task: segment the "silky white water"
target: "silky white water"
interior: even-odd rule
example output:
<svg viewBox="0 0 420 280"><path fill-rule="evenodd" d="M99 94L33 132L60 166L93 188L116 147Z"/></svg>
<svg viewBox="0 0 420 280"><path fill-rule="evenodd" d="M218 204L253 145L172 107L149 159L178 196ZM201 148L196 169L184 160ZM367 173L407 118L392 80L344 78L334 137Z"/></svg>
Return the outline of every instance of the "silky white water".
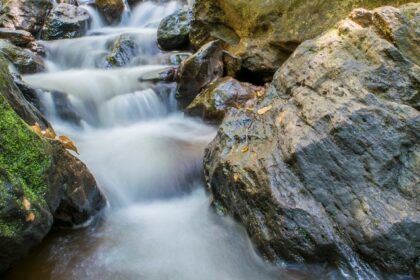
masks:
<svg viewBox="0 0 420 280"><path fill-rule="evenodd" d="M164 54L159 51L156 45L156 24L164 17L182 6L179 2L171 1L165 4L146 2L131 10L123 25L115 27L103 27L100 20L96 19L94 28L86 38L45 42L49 67L48 72L24 77L25 82L34 87L46 90L41 97L47 115L58 133L67 135L75 141L80 153L80 157L91 170L109 201L109 206L101 220L86 229L58 234L52 237L22 264L25 269L13 271L13 279L27 279L22 271L31 271L34 279L69 279L86 280L90 279L177 280L253 280L278 279L309 279L325 272L324 268L310 269L306 268L307 272L297 272L304 267L270 266L256 255L243 229L230 219L216 215L210 205L210 200L204 189L202 178L202 161L205 147L215 136L215 128L206 125L200 121L184 117L176 108L174 98L174 85L158 85L138 81L143 74L165 68L164 64L150 65L160 61ZM109 53L107 46L122 34L132 34L142 51L139 55L141 63L111 70L100 68L100 60ZM65 93L72 106L81 119L80 125L76 126L58 116L54 103L54 92Z"/></svg>

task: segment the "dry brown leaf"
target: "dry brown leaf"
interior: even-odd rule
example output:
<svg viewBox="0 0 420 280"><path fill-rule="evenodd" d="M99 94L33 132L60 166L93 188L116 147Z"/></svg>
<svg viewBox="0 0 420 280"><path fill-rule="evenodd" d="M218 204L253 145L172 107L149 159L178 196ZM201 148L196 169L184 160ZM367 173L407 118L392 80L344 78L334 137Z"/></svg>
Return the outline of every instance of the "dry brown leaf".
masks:
<svg viewBox="0 0 420 280"><path fill-rule="evenodd" d="M72 140L66 136L62 135L58 137L58 139L62 144L64 147L65 148L73 151L77 153L79 155L78 150L76 146Z"/></svg>
<svg viewBox="0 0 420 280"><path fill-rule="evenodd" d="M234 176L234 182L238 182L239 180L239 174L235 173Z"/></svg>
<svg viewBox="0 0 420 280"><path fill-rule="evenodd" d="M246 146L240 150L242 151L240 152L245 153L249 151L249 146Z"/></svg>
<svg viewBox="0 0 420 280"><path fill-rule="evenodd" d="M32 130L38 135L42 137L43 136L41 127L40 127L38 123L35 123L32 127L31 125Z"/></svg>
<svg viewBox="0 0 420 280"><path fill-rule="evenodd" d="M55 133L51 128L48 128L44 131L43 132L44 137L48 138L49 139L54 139L56 138L56 134Z"/></svg>
<svg viewBox="0 0 420 280"><path fill-rule="evenodd" d="M26 222L32 222L34 221L36 217L34 213L32 212L30 212L26 217Z"/></svg>
<svg viewBox="0 0 420 280"><path fill-rule="evenodd" d="M25 210L30 210L31 208L31 204L29 200L25 197L23 197L22 200L22 204Z"/></svg>
<svg viewBox="0 0 420 280"><path fill-rule="evenodd" d="M272 109L272 105L268 105L270 106L264 107L262 108L257 111L259 115L262 115L266 113Z"/></svg>
<svg viewBox="0 0 420 280"><path fill-rule="evenodd" d="M258 90L256 93L257 97L263 97L265 95L265 91L263 90Z"/></svg>

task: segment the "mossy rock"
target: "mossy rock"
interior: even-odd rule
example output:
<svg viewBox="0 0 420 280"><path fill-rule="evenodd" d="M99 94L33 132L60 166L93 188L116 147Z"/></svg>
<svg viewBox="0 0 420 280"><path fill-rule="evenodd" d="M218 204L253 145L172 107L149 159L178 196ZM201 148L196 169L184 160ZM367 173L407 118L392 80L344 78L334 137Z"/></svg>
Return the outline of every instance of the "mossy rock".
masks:
<svg viewBox="0 0 420 280"><path fill-rule="evenodd" d="M188 48L190 44L189 37L191 27L192 13L190 10L186 11L181 10L163 19L160 24L158 29L157 38L160 47L164 50L182 50Z"/></svg>
<svg viewBox="0 0 420 280"><path fill-rule="evenodd" d="M82 163L72 156L57 142L38 136L21 117L25 117L28 122L34 120L28 112L33 108L25 103L9 72L7 60L0 56L0 245L2 249L0 253L0 272L8 268L11 262L22 256L31 248L40 243L50 230L53 224L68 225L83 223L104 206L104 199L95 182L93 177Z"/></svg>

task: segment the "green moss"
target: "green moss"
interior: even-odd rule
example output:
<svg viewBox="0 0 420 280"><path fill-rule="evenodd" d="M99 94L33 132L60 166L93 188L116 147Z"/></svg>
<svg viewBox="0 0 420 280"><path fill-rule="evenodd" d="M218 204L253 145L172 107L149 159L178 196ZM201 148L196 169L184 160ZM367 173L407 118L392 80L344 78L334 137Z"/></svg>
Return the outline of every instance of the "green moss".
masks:
<svg viewBox="0 0 420 280"><path fill-rule="evenodd" d="M51 146L47 141L42 139L17 115L8 102L5 96L7 91L15 90L5 61L0 56L0 169L2 173L0 177L0 235L9 236L22 226L23 221L10 219L1 209L8 207L13 203L23 211L22 201L22 196L25 196L32 204L36 204L40 206L46 206L45 196L47 192L47 178L52 163L51 154Z"/></svg>
<svg viewBox="0 0 420 280"><path fill-rule="evenodd" d="M15 236L20 227L16 222L8 222L6 223L1 220L0 221L0 235L4 237L11 237Z"/></svg>

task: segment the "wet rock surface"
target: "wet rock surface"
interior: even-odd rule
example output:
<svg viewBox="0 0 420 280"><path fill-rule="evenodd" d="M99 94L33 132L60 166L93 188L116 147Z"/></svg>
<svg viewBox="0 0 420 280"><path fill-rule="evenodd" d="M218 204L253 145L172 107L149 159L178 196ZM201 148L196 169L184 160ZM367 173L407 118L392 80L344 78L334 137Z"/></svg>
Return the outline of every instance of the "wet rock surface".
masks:
<svg viewBox="0 0 420 280"><path fill-rule="evenodd" d="M164 50L178 50L187 49L190 44L189 37L191 26L192 13L190 10L186 11L181 10L163 19L160 24L158 30L157 38L159 46Z"/></svg>
<svg viewBox="0 0 420 280"><path fill-rule="evenodd" d="M103 208L105 204L105 200L93 177L85 166L68 152L59 142L41 137L28 126L39 121L37 110L25 100L22 94L14 83L7 66L6 60L0 56L0 187L0 243L1 247L0 258L0 272L6 270L11 263L26 254L31 248L40 243L55 223L58 226L72 226L81 224L86 222ZM46 128L50 126L46 121L43 125L39 123L41 127Z"/></svg>
<svg viewBox="0 0 420 280"><path fill-rule="evenodd" d="M44 26L42 30L41 38L44 40L50 40L67 39L80 37L86 34L89 26L90 21L90 17L86 10L73 5L63 3L56 6L51 12L47 18Z"/></svg>
<svg viewBox="0 0 420 280"><path fill-rule="evenodd" d="M16 46L12 44L7 40L0 40L0 54L10 61L19 72L23 74L31 74L41 72L46 69L45 68L44 62L42 58L29 50L22 48Z"/></svg>
<svg viewBox="0 0 420 280"><path fill-rule="evenodd" d="M27 31L35 35L39 32L43 24L45 19L53 7L52 0L8 0L0 2L0 27L4 27L12 29L23 30Z"/></svg>
<svg viewBox="0 0 420 280"><path fill-rule="evenodd" d="M211 84L203 90L185 110L186 114L191 116L200 117L206 121L212 123L220 123L231 108L239 108L244 107L247 102L250 101L248 105L250 107L254 106L252 100L256 98L258 93L264 89L247 83L242 83L230 77L226 77L218 80Z"/></svg>
<svg viewBox="0 0 420 280"><path fill-rule="evenodd" d="M196 53L182 62L178 72L178 80L177 93L176 97L181 107L184 108L189 105L204 87L223 75L223 50L220 41L213 41L203 46L197 53Z"/></svg>
<svg viewBox="0 0 420 280"><path fill-rule="evenodd" d="M345 20L321 36L303 43L277 72L265 95L258 103L254 111L243 109L232 109L221 126L215 139L206 151L205 162L206 181L214 197L216 207L235 217L244 224L258 250L270 260L285 259L300 262L305 261L338 263L357 278L376 279L369 267L389 272L419 274L420 230L420 165L420 140L419 86L420 68L412 54L419 52L413 36L402 35L411 33L418 24L419 4L410 4L399 9L384 7Z"/></svg>
<svg viewBox="0 0 420 280"><path fill-rule="evenodd" d="M264 1L260 0L218 0L212 1L198 0L194 3L192 28L190 37L192 44L198 48L209 41L217 39L224 41L229 51L243 58L243 67L255 74L271 78L273 74L278 68L290 55L300 43L308 39L312 39L333 26L338 21L345 18L353 9L358 7L373 8L386 5L398 5L410 2L410 0L400 1L389 0L361 1L346 0L340 1L333 0L325 1L277 0Z"/></svg>
<svg viewBox="0 0 420 280"><path fill-rule="evenodd" d="M97 8L99 9L109 24L117 24L120 22L122 15L124 11L124 4L123 0L97 0L96 3Z"/></svg>
<svg viewBox="0 0 420 280"><path fill-rule="evenodd" d="M111 53L105 58L106 62L106 67L120 67L128 65L132 59L136 57L139 53L139 47L136 42L134 38L128 34L123 34L114 42L111 49Z"/></svg>
<svg viewBox="0 0 420 280"><path fill-rule="evenodd" d="M25 47L23 48L29 47L34 43L35 39L35 37L30 33L26 31L22 30L15 30L7 28L0 28L0 39L4 39L8 40L13 44L20 47Z"/></svg>

